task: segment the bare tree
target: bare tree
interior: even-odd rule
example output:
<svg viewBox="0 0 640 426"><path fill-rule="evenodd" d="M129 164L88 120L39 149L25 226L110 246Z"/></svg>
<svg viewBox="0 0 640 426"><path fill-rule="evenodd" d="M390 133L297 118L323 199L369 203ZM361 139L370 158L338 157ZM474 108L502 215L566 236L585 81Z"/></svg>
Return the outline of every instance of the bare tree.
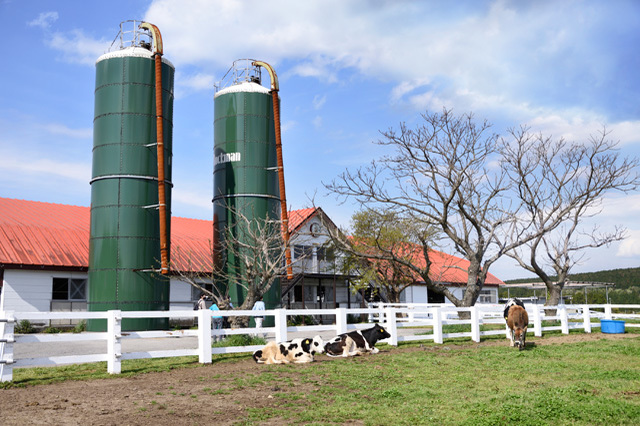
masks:
<svg viewBox="0 0 640 426"><path fill-rule="evenodd" d="M209 242L209 254L207 260L199 259L196 260L196 254L190 251L183 254L182 246L175 247L176 255L172 256L170 272L177 279L190 285L202 294L204 294L211 298L218 306L222 310L232 309L230 305L229 290L228 286L214 286L214 250L210 239ZM176 258L183 260L179 267Z"/></svg>
<svg viewBox="0 0 640 426"><path fill-rule="evenodd" d="M621 158L616 148L617 143L608 140L609 133L605 128L596 136L592 135L586 143L569 143L562 138L554 141L551 137L531 133L529 127L521 127L510 131L514 141L504 141L502 150L504 165L508 172L511 180L518 189L517 193L533 226L539 230L553 228L551 232L541 232L525 245L512 250L509 254L525 269L536 274L545 284L548 290L547 305L558 305L565 282L569 279L570 269L582 260L586 249L606 246L625 237L625 229L619 226L601 233L597 224L589 229L583 226L585 220L599 213L603 196L611 191L628 192L637 189L640 181L637 171L638 159Z"/></svg>
<svg viewBox="0 0 640 426"><path fill-rule="evenodd" d="M348 233L349 237L345 238L346 233L342 232L330 231L333 243L344 255L344 267L349 271L358 271L358 277L353 282L355 290L364 290L373 287L377 292L385 296L387 301L391 303L400 303L400 293L415 282L420 267L415 261L415 247L413 243L416 239L409 230L411 224L393 212L370 209L354 213L351 220L352 228Z"/></svg>
<svg viewBox="0 0 640 426"><path fill-rule="evenodd" d="M227 207L234 215L235 221L221 230L216 242L212 247L212 273L205 278L202 273L180 272L181 279L213 298L221 309L230 309L229 289L236 285L247 293L240 305L232 308L239 310L251 310L255 302L264 296L278 279L287 276L286 253L291 247L284 242L281 231L282 221L269 218L249 218L236 209ZM247 327L249 318L245 317L232 317L231 324L235 327ZM213 283L212 290L205 289L204 282ZM293 263L303 261L304 257L298 257Z"/></svg>
<svg viewBox="0 0 640 426"><path fill-rule="evenodd" d="M456 306L470 306L474 305L484 285L490 266L504 254L534 237L527 224L517 221L521 205L510 200L512 183L499 165L498 136L490 132L490 125L485 121L477 125L471 114L456 116L446 108L441 114L428 112L422 115L423 123L412 129L401 123L399 131L390 130L382 133L383 139L377 143L395 149L395 154L383 157L379 162L374 161L367 167L345 172L325 187L341 198L355 200L365 208L371 206L392 211L411 220L427 266L419 273L429 289L444 295ZM424 236L434 227L449 239L456 251L469 261L467 282L461 299L446 287L435 283L429 277L430 240Z"/></svg>

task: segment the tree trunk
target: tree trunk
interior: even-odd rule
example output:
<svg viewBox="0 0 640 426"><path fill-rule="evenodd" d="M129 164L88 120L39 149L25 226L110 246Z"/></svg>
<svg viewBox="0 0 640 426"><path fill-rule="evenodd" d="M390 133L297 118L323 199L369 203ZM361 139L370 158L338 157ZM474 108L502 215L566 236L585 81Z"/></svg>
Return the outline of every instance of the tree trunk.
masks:
<svg viewBox="0 0 640 426"><path fill-rule="evenodd" d="M547 285L548 297L545 303L545 306L557 306L561 302L561 298L563 286L563 284L559 283L552 283ZM545 310L545 314L551 316L556 316L556 309L549 309Z"/></svg>

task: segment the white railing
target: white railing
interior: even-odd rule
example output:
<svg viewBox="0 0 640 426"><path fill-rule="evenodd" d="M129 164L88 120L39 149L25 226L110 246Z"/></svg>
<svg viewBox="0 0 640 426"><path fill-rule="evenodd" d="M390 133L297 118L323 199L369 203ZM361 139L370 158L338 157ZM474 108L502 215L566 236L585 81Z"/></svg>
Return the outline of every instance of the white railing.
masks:
<svg viewBox="0 0 640 426"><path fill-rule="evenodd" d="M469 338L478 343L482 336L507 334L502 305L478 305L467 308L459 308L445 304L371 304L368 308L350 309L315 309L293 310L281 309L262 311L215 311L215 314L228 317L261 315L274 317L274 327L212 330L211 316L214 310L167 311L49 312L0 312L0 381L12 381L14 367L21 367L75 364L106 361L108 373L120 374L122 360L185 356L198 356L200 363L212 363L212 354L253 352L262 346L244 346L212 348L213 337L240 334L273 334L276 342L288 341L291 333L305 333L309 337L322 332L330 332L331 337L352 330L369 328L369 324L347 324L347 315L369 315L370 322L377 321L386 327L391 336L386 342L395 346L404 341L432 340L440 344L447 338ZM527 309L534 336L541 336L543 331L559 330L566 335L570 329L580 328L589 333L600 326L599 319L617 319L638 320L638 323L627 323L626 327L640 327L640 305L563 305L555 307L545 307L541 305L528 305ZM23 343L78 342L97 341L106 342L106 353L14 359L14 345ZM93 319L107 319L107 332L96 332L45 334L14 334L14 328L18 320L57 320L62 319L80 320ZM123 318L196 318L198 328L192 330L123 332L121 325ZM130 352L122 352L122 341L127 339L176 338L197 336L197 348ZM300 315L331 316L335 318L332 324L304 326L287 326L287 318ZM449 330L454 325L464 325L465 332ZM560 325L542 324L549 321L559 321ZM551 309L557 311L554 316L546 315Z"/></svg>

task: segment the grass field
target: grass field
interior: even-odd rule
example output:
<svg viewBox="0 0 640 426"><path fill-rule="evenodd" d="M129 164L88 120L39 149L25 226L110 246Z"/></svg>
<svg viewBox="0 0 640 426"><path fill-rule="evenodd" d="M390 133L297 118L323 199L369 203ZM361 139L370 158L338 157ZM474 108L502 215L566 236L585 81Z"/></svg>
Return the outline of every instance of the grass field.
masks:
<svg viewBox="0 0 640 426"><path fill-rule="evenodd" d="M570 340L575 332L566 337L553 332L541 339L531 339L527 350L519 351L508 347L503 337L483 339L483 345L457 339L438 345L431 343L402 345L398 348L382 345L380 354L346 359L330 359L324 356L310 365L258 366L241 369L231 367L239 362L248 362L247 355L217 355L213 364L226 365L238 374L214 389L211 384L203 383L209 394L233 398L240 394L253 392L266 398L264 388L277 403L267 406L246 407L246 417L236 419L235 424L283 423L288 424L359 424L382 425L448 424L489 425L513 423L526 424L576 424L583 425L640 424L640 333L621 339L606 339L593 335L589 341ZM107 377L103 363L80 366L39 369L17 369L13 386L34 385L68 379L95 379ZM198 366L193 357L176 359L140 360L123 363L123 374L128 375ZM551 344L546 339L558 339Z"/></svg>
<svg viewBox="0 0 640 426"><path fill-rule="evenodd" d="M281 408L254 413L248 424L268 415L288 419L296 423L340 423L347 420L360 420L367 424L458 424L489 425L510 423L529 424L640 424L640 341L627 339L622 341L599 340L594 342L559 345L540 346L520 352L499 346L477 348L469 344L399 353L392 356L370 357L359 362L323 363L305 372L307 380L318 386L311 394L293 395L289 392L281 396L288 402ZM271 368L270 381L286 383L287 379L279 377L277 369Z"/></svg>

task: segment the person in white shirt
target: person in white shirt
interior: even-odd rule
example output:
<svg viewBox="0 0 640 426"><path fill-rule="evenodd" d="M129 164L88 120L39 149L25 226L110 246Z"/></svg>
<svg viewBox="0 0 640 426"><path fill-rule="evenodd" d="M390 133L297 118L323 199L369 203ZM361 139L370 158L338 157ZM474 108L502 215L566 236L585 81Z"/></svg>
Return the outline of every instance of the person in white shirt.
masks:
<svg viewBox="0 0 640 426"><path fill-rule="evenodd" d="M255 302L253 307L252 310L264 311L266 308L262 298L261 298ZM256 326L256 328L261 328L263 322L264 316L255 316L254 319Z"/></svg>

